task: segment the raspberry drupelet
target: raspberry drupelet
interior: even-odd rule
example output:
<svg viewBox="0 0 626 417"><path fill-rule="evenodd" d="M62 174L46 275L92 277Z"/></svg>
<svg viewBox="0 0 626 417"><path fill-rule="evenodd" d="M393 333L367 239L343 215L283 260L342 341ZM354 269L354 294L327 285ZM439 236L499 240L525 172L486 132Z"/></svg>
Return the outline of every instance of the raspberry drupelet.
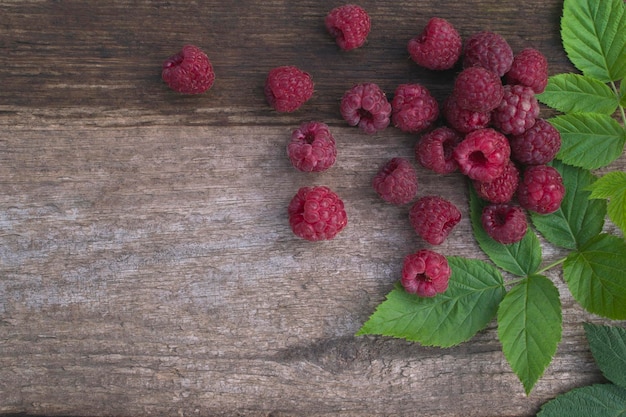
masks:
<svg viewBox="0 0 626 417"><path fill-rule="evenodd" d="M483 228L491 238L500 243L505 244L510 244L515 243L523 239L527 231L527 224L526 213L521 207L507 204L493 204L484 207L481 216L481 221Z"/></svg>
<svg viewBox="0 0 626 417"><path fill-rule="evenodd" d="M431 245L439 245L443 243L453 229L461 221L461 213L457 207L449 201L441 197L429 195L420 198L411 208L409 214L410 224L419 236Z"/></svg>
<svg viewBox="0 0 626 417"><path fill-rule="evenodd" d="M471 179L486 182L492 181L502 174L510 159L510 148L508 140L503 134L491 128L486 128L473 131L466 135L464 139L455 149L453 155L459 166L460 171Z"/></svg>
<svg viewBox="0 0 626 417"><path fill-rule="evenodd" d="M500 77L494 72L479 66L473 66L465 69L459 73L455 80L453 91L457 103L461 108L477 112L488 112L493 110L498 107L504 95L504 89Z"/></svg>
<svg viewBox="0 0 626 417"><path fill-rule="evenodd" d="M365 133L372 134L385 129L390 123L390 119L392 111L392 106L388 101L384 92L379 86L373 83L362 83L354 86L345 93L341 100L340 111L343 118L352 126L357 126L362 129Z"/></svg>
<svg viewBox="0 0 626 417"><path fill-rule="evenodd" d="M392 204L400 205L408 203L414 199L418 188L417 172L408 160L401 158L393 158L385 163L374 177L372 181L372 185L374 189L382 199Z"/></svg>
<svg viewBox="0 0 626 417"><path fill-rule="evenodd" d="M514 57L512 49L506 40L500 35L494 32L486 31L482 31L472 35L466 41L463 53L463 65L465 68L473 66L481 66L495 73L501 77L510 70Z"/></svg>
<svg viewBox="0 0 626 417"><path fill-rule="evenodd" d="M432 297L447 290L449 282L452 272L446 258L442 255L436 252L426 249L421 249L414 253L406 256L404 260L402 272L401 283L406 292L417 295L421 297Z"/></svg>
<svg viewBox="0 0 626 417"><path fill-rule="evenodd" d="M415 157L418 163L424 167L438 174L448 174L458 170L458 165L453 156L453 152L457 145L463 140L463 136L454 130L445 126L441 126L423 135L416 144L415 149Z"/></svg>
<svg viewBox="0 0 626 417"><path fill-rule="evenodd" d="M413 38L408 42L407 49L413 61L419 65L428 69L435 70L447 70L452 68L460 58L462 51L462 38L452 24L446 20L438 17L434 17L429 20L421 33Z"/></svg>
<svg viewBox="0 0 626 417"><path fill-rule="evenodd" d="M287 147L287 154L293 166L297 169L304 172L318 172L326 170L335 163L337 155L336 142L327 125L317 121L303 122L299 128L295 129L292 133L290 141Z"/></svg>
<svg viewBox="0 0 626 417"><path fill-rule="evenodd" d="M518 187L517 196L519 204L524 208L539 214L547 214L552 213L558 210L564 197L566 190L561 175L555 168L545 165L532 165L526 167L522 174L522 179Z"/></svg>
<svg viewBox="0 0 626 417"><path fill-rule="evenodd" d="M344 229L347 224L348 220L344 207L344 203L338 195L327 187L323 186L317 186L313 187L302 187L292 199L288 207L289 222L292 230L295 235L309 241L331 240L340 232Z"/></svg>
<svg viewBox="0 0 626 417"><path fill-rule="evenodd" d="M314 85L311 75L294 66L281 66L272 69L268 74L265 83L264 91L266 99L269 105L279 112L292 112L298 109L313 96L314 89Z"/></svg>
<svg viewBox="0 0 626 417"><path fill-rule="evenodd" d="M432 96L427 88L419 84L402 84L396 88L392 102L392 121L396 127L405 132L414 133L418 133L427 129L436 121L439 116L439 108L436 99Z"/></svg>
<svg viewBox="0 0 626 417"><path fill-rule="evenodd" d="M205 53L199 47L192 45L184 45L181 51L171 56L165 60L162 66L162 80L173 90L183 94L200 94L206 92L213 84L215 80L215 74L211 62Z"/></svg>
<svg viewBox="0 0 626 417"><path fill-rule="evenodd" d="M360 6L353 4L346 4L348 5L339 6L331 10L327 15L325 19L325 25L328 32L335 40L337 44L341 49L346 51L358 48L364 45L371 28L371 20L367 12Z"/></svg>

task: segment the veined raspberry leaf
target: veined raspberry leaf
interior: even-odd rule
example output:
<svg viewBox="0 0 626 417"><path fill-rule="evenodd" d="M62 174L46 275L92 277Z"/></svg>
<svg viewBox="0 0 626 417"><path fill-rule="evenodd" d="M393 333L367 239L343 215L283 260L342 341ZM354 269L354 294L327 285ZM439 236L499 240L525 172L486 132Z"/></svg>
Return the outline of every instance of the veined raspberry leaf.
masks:
<svg viewBox="0 0 626 417"><path fill-rule="evenodd" d="M555 353L562 334L562 314L558 289L554 285L549 279L541 275L532 275L523 280L509 291L501 303L498 312L498 335L502 345L503 352L512 369L516 374L524 386L527 395L528 395L551 361Z"/></svg>
<svg viewBox="0 0 626 417"><path fill-rule="evenodd" d="M584 324L586 336L596 363L606 378L610 381L626 389L626 329L615 326L598 325L589 323Z"/></svg>
<svg viewBox="0 0 626 417"><path fill-rule="evenodd" d="M626 415L626 390L616 385L610 384L598 384L574 389L564 394L560 395L543 405L542 409L537 415L537 417L617 417Z"/></svg>
<svg viewBox="0 0 626 417"><path fill-rule="evenodd" d="M458 257L447 257L452 273L447 291L432 298L423 298L407 293L398 283L358 332L357 335L379 335L395 337L417 342L427 346L450 347L468 340L485 327L495 317L498 306L505 293L502 275L496 268L486 262Z"/></svg>
<svg viewBox="0 0 626 417"><path fill-rule="evenodd" d="M585 112L600 113L610 115L614 113L618 107L619 101L615 94L607 84L590 77L578 74L570 73L566 73L553 76L549 78L548 83L543 93L537 95L537 99L543 103L561 112L566 113Z"/></svg>
<svg viewBox="0 0 626 417"><path fill-rule="evenodd" d="M612 171L599 178L599 179L588 187L591 192L590 199L608 199L607 210L610 220L621 229L626 236L626 173L621 171Z"/></svg>

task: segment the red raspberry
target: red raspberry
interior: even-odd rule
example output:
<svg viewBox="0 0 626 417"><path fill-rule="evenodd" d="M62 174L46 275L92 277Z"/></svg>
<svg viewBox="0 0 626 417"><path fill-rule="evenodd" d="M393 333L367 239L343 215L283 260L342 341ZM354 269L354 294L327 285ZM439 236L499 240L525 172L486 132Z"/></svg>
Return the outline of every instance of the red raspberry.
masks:
<svg viewBox="0 0 626 417"><path fill-rule="evenodd" d="M454 148L464 139L461 135L452 129L442 126L431 131L423 135L417 143L415 147L415 155L416 159L422 166L439 174L446 174L451 173L458 169L458 165L453 156Z"/></svg>
<svg viewBox="0 0 626 417"><path fill-rule="evenodd" d="M414 133L418 133L429 128L437 119L439 115L439 109L437 101L430 93L428 89L419 84L402 84L397 87L392 102L392 120L395 126L405 132Z"/></svg>
<svg viewBox="0 0 626 417"><path fill-rule="evenodd" d="M369 15L364 9L357 5L352 4L348 4L332 9L325 18L325 25L328 31L342 50L351 50L360 47L365 43L371 27L371 23Z"/></svg>
<svg viewBox="0 0 626 417"><path fill-rule="evenodd" d="M541 214L547 214L552 213L559 209L566 191L560 174L555 168L545 165L533 165L525 168L517 192L518 201L521 206L526 209Z"/></svg>
<svg viewBox="0 0 626 417"><path fill-rule="evenodd" d="M459 165L460 171L465 175L474 180L488 182L494 180L501 175L509 161L510 157L510 147L506 136L495 130L490 128L486 128L473 131L466 135L464 139L455 149L453 154L455 159Z"/></svg>
<svg viewBox="0 0 626 417"><path fill-rule="evenodd" d="M483 31L474 34L466 41L463 54L463 65L465 69L472 66L480 66L492 71L500 77L510 70L514 57L513 52L507 41L500 35L496 33L487 31Z"/></svg>
<svg viewBox="0 0 626 417"><path fill-rule="evenodd" d="M344 204L338 195L325 186L317 186L313 187L302 187L293 198L288 207L289 222L292 230L295 235L309 241L329 240L334 238L347 224L347 216L344 208Z"/></svg>
<svg viewBox="0 0 626 417"><path fill-rule="evenodd" d="M392 108L386 97L384 92L374 83L363 83L356 85L346 92L343 97L341 102L340 111L343 118L352 126L358 126L364 131L369 134L375 133L384 129L389 125Z"/></svg>
<svg viewBox="0 0 626 417"><path fill-rule="evenodd" d="M292 112L298 109L313 96L314 84L310 75L294 66L281 66L273 69L269 72L265 82L264 92L269 105L279 112Z"/></svg>
<svg viewBox="0 0 626 417"><path fill-rule="evenodd" d="M374 189L382 199L390 203L400 205L408 203L414 198L417 192L418 185L417 174L414 168L408 160L401 158L393 158L384 164L372 180L372 185Z"/></svg>
<svg viewBox="0 0 626 417"><path fill-rule="evenodd" d="M492 113L492 122L493 126L505 134L519 135L523 133L534 125L539 114L540 109L539 104L532 89L521 85L505 85L503 98L498 106Z"/></svg>
<svg viewBox="0 0 626 417"><path fill-rule="evenodd" d="M548 63L546 57L538 50L531 48L525 48L515 56L510 70L505 75L505 81L509 84L520 84L532 88L536 94L543 92L548 82Z"/></svg>
<svg viewBox="0 0 626 417"><path fill-rule="evenodd" d="M422 249L414 253L406 256L403 265L401 283L407 293L416 294L421 297L432 297L447 290L450 276L452 272L445 257L433 251L426 249Z"/></svg>
<svg viewBox="0 0 626 417"><path fill-rule="evenodd" d="M409 53L412 59L420 66L433 70L444 70L451 69L459 59L462 51L462 41L461 37L453 25L444 19L436 17L430 19L421 33L410 40L407 47Z"/></svg>
<svg viewBox="0 0 626 417"><path fill-rule="evenodd" d="M181 51L171 56L165 60L162 66L162 80L173 90L185 94L198 94L203 93L209 89L213 84L215 79L215 74L211 63L205 53L197 47L193 45L185 45Z"/></svg>
<svg viewBox="0 0 626 417"><path fill-rule="evenodd" d="M521 207L505 204L492 204L483 208L481 219L482 225L487 234L496 241L503 244L511 244L522 240L526 233L528 225L525 212Z"/></svg>
<svg viewBox="0 0 626 417"><path fill-rule="evenodd" d="M512 161L509 161L501 175L489 182L473 181L474 188L479 196L483 199L492 203L506 203L512 200L518 187L520 174L518 169Z"/></svg>
<svg viewBox="0 0 626 417"><path fill-rule="evenodd" d="M427 242L433 245L440 245L447 237L452 230L461 220L461 213L457 207L449 201L437 196L423 196L411 208L409 214L410 223L418 235Z"/></svg>
<svg viewBox="0 0 626 417"><path fill-rule="evenodd" d="M520 135L510 136L509 141L511 148L511 157L518 162L525 165L539 165L546 164L554 159L560 148L561 144L561 137L559 131L547 121L543 119L537 119L535 125Z"/></svg>
<svg viewBox="0 0 626 417"><path fill-rule="evenodd" d="M477 112L488 112L496 108L502 100L504 93L504 89L500 77L495 73L485 68L476 66L464 69L457 77L455 81L453 93L459 106L464 109L471 110Z"/></svg>
<svg viewBox="0 0 626 417"><path fill-rule="evenodd" d="M478 112L461 108L458 104L456 98L452 95L445 100L442 111L443 116L449 126L461 133L468 133L474 130L480 129L488 127L491 121L491 112Z"/></svg>
<svg viewBox="0 0 626 417"><path fill-rule="evenodd" d="M291 162L296 169L305 172L318 172L323 171L329 168L335 163L337 154L335 140L328 127L325 123L314 121L302 123L299 128L292 132L291 139L287 147L287 152Z"/></svg>

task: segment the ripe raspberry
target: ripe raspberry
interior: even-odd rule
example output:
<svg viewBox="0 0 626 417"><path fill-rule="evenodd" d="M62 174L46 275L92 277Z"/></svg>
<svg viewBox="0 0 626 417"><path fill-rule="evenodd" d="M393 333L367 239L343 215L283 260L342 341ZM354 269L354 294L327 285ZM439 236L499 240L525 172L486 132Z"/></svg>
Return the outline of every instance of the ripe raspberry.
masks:
<svg viewBox="0 0 626 417"><path fill-rule="evenodd" d="M427 129L436 121L439 115L439 108L436 100L425 87L419 84L402 84L397 87L392 102L392 120L395 126L405 132L414 133L418 133Z"/></svg>
<svg viewBox="0 0 626 417"><path fill-rule="evenodd" d="M501 175L509 161L510 157L510 147L507 138L499 132L490 128L486 128L473 131L466 135L464 139L455 149L453 154L455 159L459 165L460 171L465 175L474 180L488 182L494 180Z"/></svg>
<svg viewBox="0 0 626 417"><path fill-rule="evenodd" d="M408 160L401 158L393 158L383 165L372 181L372 185L374 189L382 199L390 203L400 205L408 203L414 198L417 192L418 185L417 174L414 168Z"/></svg>
<svg viewBox="0 0 626 417"><path fill-rule="evenodd" d="M292 230L295 235L309 241L329 240L334 238L347 224L347 216L344 208L344 204L338 195L325 186L317 186L313 187L302 187L293 198L288 207L289 222Z"/></svg>
<svg viewBox="0 0 626 417"><path fill-rule="evenodd" d="M520 174L518 169L512 161L509 161L501 175L489 182L473 181L474 188L479 196L483 199L492 203L506 203L512 200L518 187Z"/></svg>
<svg viewBox="0 0 626 417"><path fill-rule="evenodd" d="M291 139L287 147L287 152L290 160L295 168L304 172L318 172L323 171L329 168L335 163L337 154L335 140L328 127L325 123L314 121L302 123L299 128L292 132Z"/></svg>
<svg viewBox="0 0 626 417"><path fill-rule="evenodd" d="M444 19L436 17L432 17L427 23L421 34L417 35L408 42L407 49L412 59L419 65L428 69L435 70L444 70L451 69L459 59L462 51L462 41L461 37L453 25Z"/></svg>
<svg viewBox="0 0 626 417"><path fill-rule="evenodd" d="M374 83L363 83L356 85L346 92L343 97L341 102L340 111L343 118L352 126L358 126L364 131L369 134L375 133L384 129L389 125L392 108L386 97L384 92Z"/></svg>
<svg viewBox="0 0 626 417"><path fill-rule="evenodd" d="M461 220L461 213L457 207L449 201L437 196L423 196L411 208L409 214L410 223L418 235L427 242L433 245L440 245L447 237L452 230Z"/></svg>
<svg viewBox="0 0 626 417"><path fill-rule="evenodd" d="M493 126L505 134L519 135L523 133L534 125L539 114L540 108L534 92L531 88L520 85L506 85L504 88L504 95L499 105L492 113L492 122Z"/></svg>
<svg viewBox="0 0 626 417"><path fill-rule="evenodd" d="M498 242L504 244L511 244L522 240L527 231L527 221L525 212L521 207L505 204L493 204L484 207L481 218L482 226L489 236Z"/></svg>
<svg viewBox="0 0 626 417"><path fill-rule="evenodd" d="M526 209L541 214L548 214L558 210L565 194L565 188L560 174L555 168L545 165L533 165L525 168L517 192L519 204Z"/></svg>
<svg viewBox="0 0 626 417"><path fill-rule="evenodd" d="M452 129L442 126L431 131L423 135L417 143L415 147L415 155L416 159L422 166L439 174L446 174L451 173L458 169L458 165L453 156L454 148L463 140L462 136Z"/></svg>
<svg viewBox="0 0 626 417"><path fill-rule="evenodd" d="M488 31L484 31L473 34L466 42L463 53L463 65L465 69L472 66L481 66L495 73L500 77L510 70L514 57L513 52L507 41L500 35L496 33Z"/></svg>
<svg viewBox="0 0 626 417"><path fill-rule="evenodd" d="M538 50L531 48L525 48L515 56L510 70L505 75L505 80L507 84L520 84L532 88L536 94L543 92L548 82L548 63L546 57Z"/></svg>
<svg viewBox="0 0 626 417"><path fill-rule="evenodd" d="M362 8L353 4L349 4L333 8L325 18L325 25L328 31L342 50L351 50L360 47L365 43L371 27L371 22L368 13Z"/></svg>
<svg viewBox="0 0 626 417"><path fill-rule="evenodd" d="M504 89L500 77L495 73L485 68L476 66L467 68L460 72L455 81L453 94L456 98L457 103L461 108L478 112L488 112L499 106L504 94Z"/></svg>
<svg viewBox="0 0 626 417"><path fill-rule="evenodd" d="M281 66L273 69L269 72L265 82L264 92L269 105L279 112L292 112L298 109L313 96L314 84L310 75L294 66Z"/></svg>
<svg viewBox="0 0 626 417"><path fill-rule="evenodd" d="M468 133L474 130L480 129L488 127L491 121L491 112L477 112L470 110L462 109L458 104L456 98L452 95L445 100L443 105L442 112L444 118L449 126L461 133Z"/></svg>
<svg viewBox="0 0 626 417"><path fill-rule="evenodd" d="M213 85L215 78L215 74L211 63L205 53L197 47L193 45L184 45L181 51L171 56L165 60L162 66L162 80L173 90L185 94L200 94L205 92Z"/></svg>
<svg viewBox="0 0 626 417"><path fill-rule="evenodd" d="M406 256L403 265L401 283L407 293L416 294L421 297L432 297L447 290L449 279L452 273L447 260L444 256L427 249L422 249L414 253Z"/></svg>
<svg viewBox="0 0 626 417"><path fill-rule="evenodd" d="M546 164L554 159L560 148L561 144L561 137L559 131L544 119L537 119L535 125L520 135L508 137L511 148L511 157L522 164L529 165L539 165Z"/></svg>

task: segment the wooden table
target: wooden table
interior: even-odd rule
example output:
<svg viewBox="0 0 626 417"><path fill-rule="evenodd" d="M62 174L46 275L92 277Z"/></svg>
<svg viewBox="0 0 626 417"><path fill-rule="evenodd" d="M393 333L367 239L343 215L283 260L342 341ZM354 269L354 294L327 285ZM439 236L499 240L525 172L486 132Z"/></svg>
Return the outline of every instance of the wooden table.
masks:
<svg viewBox="0 0 626 417"><path fill-rule="evenodd" d="M390 95L399 83L420 82L441 101L450 93L454 72L434 73L420 68L407 57L406 44L433 15L449 19L465 37L481 29L502 33L516 52L529 45L546 53L552 74L573 70L560 45L559 26L562 0L362 1L374 25L366 47L347 53L340 51L324 29L323 17L338 1L156 1L0 0L0 81L0 413L108 416L179 415L244 416L336 415L341 416L531 416L551 398L570 389L603 380L590 355L581 322L600 320L584 312L572 299L557 269L549 274L562 293L564 334L553 362L529 397L503 357L494 322L467 343L449 349L429 348L397 339L353 336L398 280L403 256L425 245L408 226L408 207L390 206L379 199L369 185L380 164L395 155L411 159L417 137L392 128L368 137L342 120L337 107L343 92L357 82L376 82ZM347 205L349 226L333 241L313 244L294 237L287 222L286 206L299 187L325 184L339 193ZM338 140L338 163L326 173L306 174L293 170L284 152L291 130L305 120L325 120ZM206 50L218 74L214 87L203 96L182 96L169 90L160 78L161 62L189 42ZM294 114L279 114L268 108L262 92L267 71L278 65L296 65L311 73L316 84L314 98ZM437 176L418 166L419 193L442 195L461 207L464 218L438 252L485 259L471 236L465 187L461 175ZM547 246L547 262L563 254ZM624 157L611 168L626 166Z"/></svg>

